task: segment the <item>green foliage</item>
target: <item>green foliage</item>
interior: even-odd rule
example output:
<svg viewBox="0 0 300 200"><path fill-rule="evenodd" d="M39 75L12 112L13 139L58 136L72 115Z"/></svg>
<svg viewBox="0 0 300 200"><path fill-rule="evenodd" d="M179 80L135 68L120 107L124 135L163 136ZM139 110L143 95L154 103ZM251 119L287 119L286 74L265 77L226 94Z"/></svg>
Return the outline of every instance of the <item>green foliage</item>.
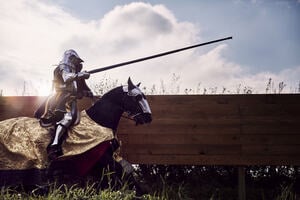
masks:
<svg viewBox="0 0 300 200"><path fill-rule="evenodd" d="M98 200L131 200L135 199L148 200L187 200L198 199L209 200L228 199L232 200L237 199L237 182L236 171L233 167L227 166L160 166L140 165L138 169L140 181L148 185L150 194L140 197L136 197L135 191L129 190L126 182L122 187L117 190L112 183L107 189L99 189L96 183L87 182L84 186L76 184L69 186L65 184L59 185L54 183L47 186L47 190L43 187L38 187L35 189L26 192L19 188L9 188L1 187L0 200L14 200L18 199L39 200L74 200ZM251 167L246 168L246 180L247 190L246 188L247 199L253 200L258 199L295 200L298 198L297 189L299 190L299 179L295 179L297 172L288 167L273 167L267 166L264 170ZM260 171L258 174L252 175L252 170ZM141 176L144 172L146 176ZM109 176L108 172L106 175Z"/></svg>
<svg viewBox="0 0 300 200"><path fill-rule="evenodd" d="M86 187L80 187L76 185L69 187L65 184L58 186L54 184L50 188L48 192L44 194L39 194L37 191L41 188L36 188L31 192L27 192L9 188L1 187L0 200L15 200L19 199L38 200L131 200L136 199L135 191L129 190L125 190L121 189L117 191L113 191L112 189L98 190L94 186L94 184L87 184ZM139 199L150 200L160 200L166 198L162 198L149 195L144 195L143 197L139 197Z"/></svg>
<svg viewBox="0 0 300 200"><path fill-rule="evenodd" d="M230 166L194 166L162 165L138 165L138 172L142 182L147 183L151 186L150 190L152 194L155 193L170 199L229 199L233 200L238 198L238 175L237 168ZM281 166L250 166L246 168L246 193L247 199L253 200L258 199L288 199L284 196L293 197L296 195L297 187L299 193L299 169L295 167Z"/></svg>
<svg viewBox="0 0 300 200"><path fill-rule="evenodd" d="M112 79L108 77L105 76L107 75L104 75L97 81L98 82L91 85L91 89L93 90L94 95L102 96L103 95L110 90L118 86L118 84L119 84L117 79L115 80Z"/></svg>
<svg viewBox="0 0 300 200"><path fill-rule="evenodd" d="M276 199L277 200L296 200L297 198L296 194L295 193L294 191L293 193L293 184L289 184L291 185L282 186L281 188L281 192Z"/></svg>

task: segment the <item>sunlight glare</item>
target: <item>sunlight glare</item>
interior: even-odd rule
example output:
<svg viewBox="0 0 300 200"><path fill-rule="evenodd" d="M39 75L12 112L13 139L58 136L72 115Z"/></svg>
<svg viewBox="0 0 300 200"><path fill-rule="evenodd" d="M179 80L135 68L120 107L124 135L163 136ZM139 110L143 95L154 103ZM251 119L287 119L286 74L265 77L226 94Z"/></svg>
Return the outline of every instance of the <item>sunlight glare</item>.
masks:
<svg viewBox="0 0 300 200"><path fill-rule="evenodd" d="M45 84L40 84L37 89L38 95L39 96L47 96L51 94L51 85L47 84L43 83Z"/></svg>

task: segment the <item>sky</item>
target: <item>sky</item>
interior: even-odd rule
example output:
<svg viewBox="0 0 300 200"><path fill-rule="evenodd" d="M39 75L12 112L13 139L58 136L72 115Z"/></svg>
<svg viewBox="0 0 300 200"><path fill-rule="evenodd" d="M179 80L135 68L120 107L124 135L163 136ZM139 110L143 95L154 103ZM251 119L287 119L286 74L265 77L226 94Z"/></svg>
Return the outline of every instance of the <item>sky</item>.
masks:
<svg viewBox="0 0 300 200"><path fill-rule="evenodd" d="M139 1L117 0L106 1L90 0L83 1L79 0L12 0L0 2L0 91L2 95L48 95L51 91L53 70L62 58L63 52L68 49L75 49L84 61L84 70L89 70L196 44L225 37L232 36L234 39L159 58L92 75L88 81L91 88L107 79L112 82L125 85L129 76L136 82L142 82L142 87L148 92L154 89L159 93L165 92L169 94L176 93L220 93L224 94L252 92L253 93L266 93L266 88L270 88L269 92L279 92L279 84L283 82L283 93L292 93L299 92L300 78L300 0L252 0L204 1L188 0L184 1L174 0L157 0Z"/></svg>

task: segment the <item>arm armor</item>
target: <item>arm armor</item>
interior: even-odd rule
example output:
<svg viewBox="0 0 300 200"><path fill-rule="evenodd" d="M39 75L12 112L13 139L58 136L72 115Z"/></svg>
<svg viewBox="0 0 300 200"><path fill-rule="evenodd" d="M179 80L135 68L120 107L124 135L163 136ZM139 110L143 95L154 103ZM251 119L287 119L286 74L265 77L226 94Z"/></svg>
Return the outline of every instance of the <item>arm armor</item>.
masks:
<svg viewBox="0 0 300 200"><path fill-rule="evenodd" d="M66 65L62 65L60 66L61 74L62 78L65 83L68 83L73 81L77 78L77 74L76 73L72 71L71 67Z"/></svg>

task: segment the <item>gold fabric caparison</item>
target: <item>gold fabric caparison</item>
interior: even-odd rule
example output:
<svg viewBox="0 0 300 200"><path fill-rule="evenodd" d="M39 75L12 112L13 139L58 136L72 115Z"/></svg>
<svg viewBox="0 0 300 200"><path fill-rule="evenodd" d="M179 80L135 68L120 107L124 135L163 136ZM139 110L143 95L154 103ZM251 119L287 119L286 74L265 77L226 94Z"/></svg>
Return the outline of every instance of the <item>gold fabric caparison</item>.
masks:
<svg viewBox="0 0 300 200"><path fill-rule="evenodd" d="M0 122L0 170L8 170L12 169L14 170L29 169L33 168L42 169L46 168L48 164L47 152L46 151L47 146L50 142L51 138L47 129L41 127L38 120L34 118L24 117L20 117L16 118L8 119ZM61 158L62 159L83 153L96 146L102 142L113 139L113 132L110 128L102 127L89 118L85 111L81 111L81 119L79 124L71 128L65 141L62 146L64 154Z"/></svg>

